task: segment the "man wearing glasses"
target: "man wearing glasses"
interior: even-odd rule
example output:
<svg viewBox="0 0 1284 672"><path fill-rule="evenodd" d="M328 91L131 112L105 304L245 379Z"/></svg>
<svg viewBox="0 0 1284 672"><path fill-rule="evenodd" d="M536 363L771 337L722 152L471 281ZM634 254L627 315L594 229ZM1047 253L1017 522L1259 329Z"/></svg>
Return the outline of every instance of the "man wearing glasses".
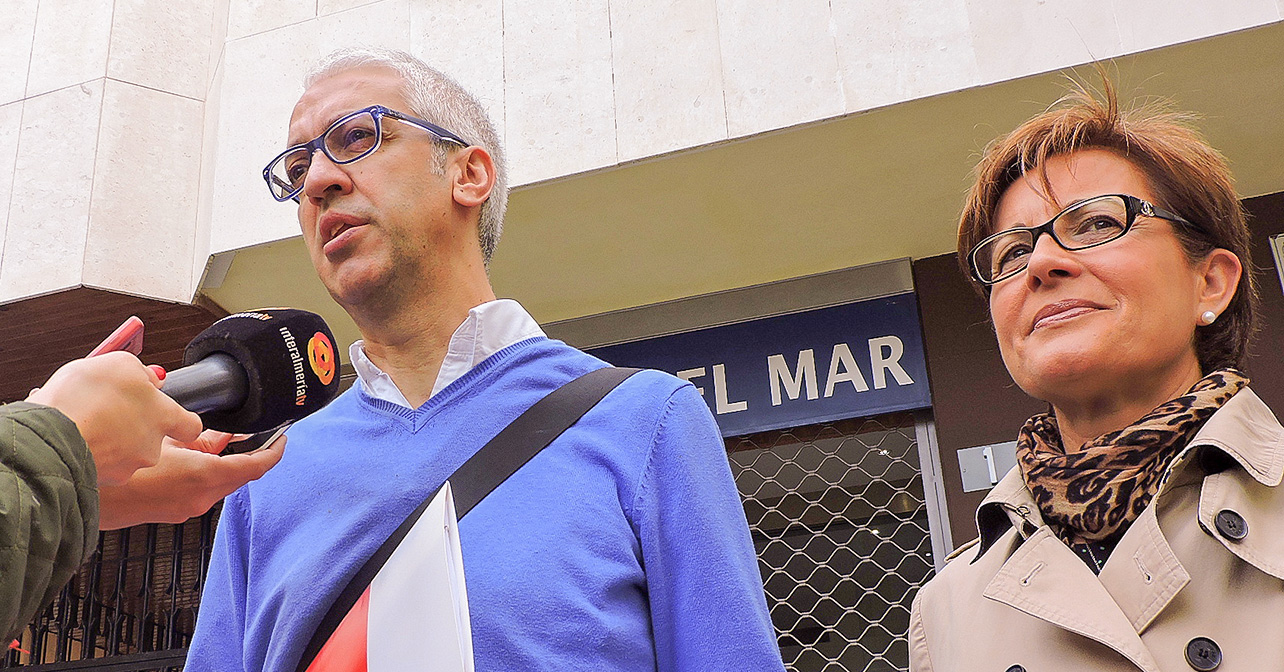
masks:
<svg viewBox="0 0 1284 672"><path fill-rule="evenodd" d="M233 494L224 504L187 670L296 670L319 621L355 572L414 508L463 462L536 400L602 362L547 337L514 300L496 300L485 271L500 234L507 195L504 162L496 133L479 104L450 79L399 51L343 50L325 59L309 78L291 119L289 146L263 173L274 199L296 203L303 236L318 275L363 334L349 351L361 383L290 431L291 451L269 476ZM634 375L473 509L459 524L477 670L699 671L783 670L745 520L713 418L693 386L649 370Z"/></svg>

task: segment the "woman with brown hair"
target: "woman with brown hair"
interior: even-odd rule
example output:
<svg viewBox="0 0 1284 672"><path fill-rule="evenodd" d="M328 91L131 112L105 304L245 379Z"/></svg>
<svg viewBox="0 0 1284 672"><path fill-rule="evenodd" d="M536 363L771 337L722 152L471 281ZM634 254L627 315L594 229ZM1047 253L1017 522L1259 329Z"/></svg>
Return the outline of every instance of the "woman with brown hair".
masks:
<svg viewBox="0 0 1284 672"><path fill-rule="evenodd" d="M913 670L1146 670L1284 670L1284 527L1284 430L1241 373L1258 303L1248 253L1249 232L1225 162L1180 115L1149 110L1120 111L1109 83L1100 99L1081 89L986 148L961 218L958 253L961 264L985 297L1005 365L1020 388L1051 407L1020 428L1016 468L997 484L977 511L979 540L961 549L915 599L908 636Z"/></svg>

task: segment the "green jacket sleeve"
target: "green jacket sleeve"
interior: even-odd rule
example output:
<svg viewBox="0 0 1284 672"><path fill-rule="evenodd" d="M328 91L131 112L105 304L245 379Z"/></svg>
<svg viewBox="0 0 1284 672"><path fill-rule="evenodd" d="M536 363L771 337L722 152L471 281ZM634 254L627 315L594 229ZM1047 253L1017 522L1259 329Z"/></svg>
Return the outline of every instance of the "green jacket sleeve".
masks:
<svg viewBox="0 0 1284 672"><path fill-rule="evenodd" d="M98 501L96 469L92 457L75 424L56 409L24 402L0 406L0 634L4 643L16 637L40 608L54 599L81 564L95 550L98 531Z"/></svg>

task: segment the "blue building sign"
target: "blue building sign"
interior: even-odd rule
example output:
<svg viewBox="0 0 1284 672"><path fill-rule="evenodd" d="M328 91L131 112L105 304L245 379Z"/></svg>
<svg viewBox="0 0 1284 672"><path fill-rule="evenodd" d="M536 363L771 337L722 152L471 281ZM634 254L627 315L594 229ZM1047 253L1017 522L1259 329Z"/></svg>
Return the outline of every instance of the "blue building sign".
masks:
<svg viewBox="0 0 1284 672"><path fill-rule="evenodd" d="M724 437L782 428L931 406L916 297L909 293L596 348L589 352L615 365L665 370L694 384L712 410Z"/></svg>

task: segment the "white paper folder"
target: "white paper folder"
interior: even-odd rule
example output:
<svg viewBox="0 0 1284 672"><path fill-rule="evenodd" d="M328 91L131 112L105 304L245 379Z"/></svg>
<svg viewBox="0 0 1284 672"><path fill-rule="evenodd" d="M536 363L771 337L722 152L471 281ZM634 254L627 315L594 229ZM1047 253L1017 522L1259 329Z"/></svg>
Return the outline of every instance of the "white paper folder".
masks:
<svg viewBox="0 0 1284 672"><path fill-rule="evenodd" d="M456 513L448 481L430 503L426 510L372 581L367 636L367 664L370 672L474 672L474 665L469 611Z"/></svg>

